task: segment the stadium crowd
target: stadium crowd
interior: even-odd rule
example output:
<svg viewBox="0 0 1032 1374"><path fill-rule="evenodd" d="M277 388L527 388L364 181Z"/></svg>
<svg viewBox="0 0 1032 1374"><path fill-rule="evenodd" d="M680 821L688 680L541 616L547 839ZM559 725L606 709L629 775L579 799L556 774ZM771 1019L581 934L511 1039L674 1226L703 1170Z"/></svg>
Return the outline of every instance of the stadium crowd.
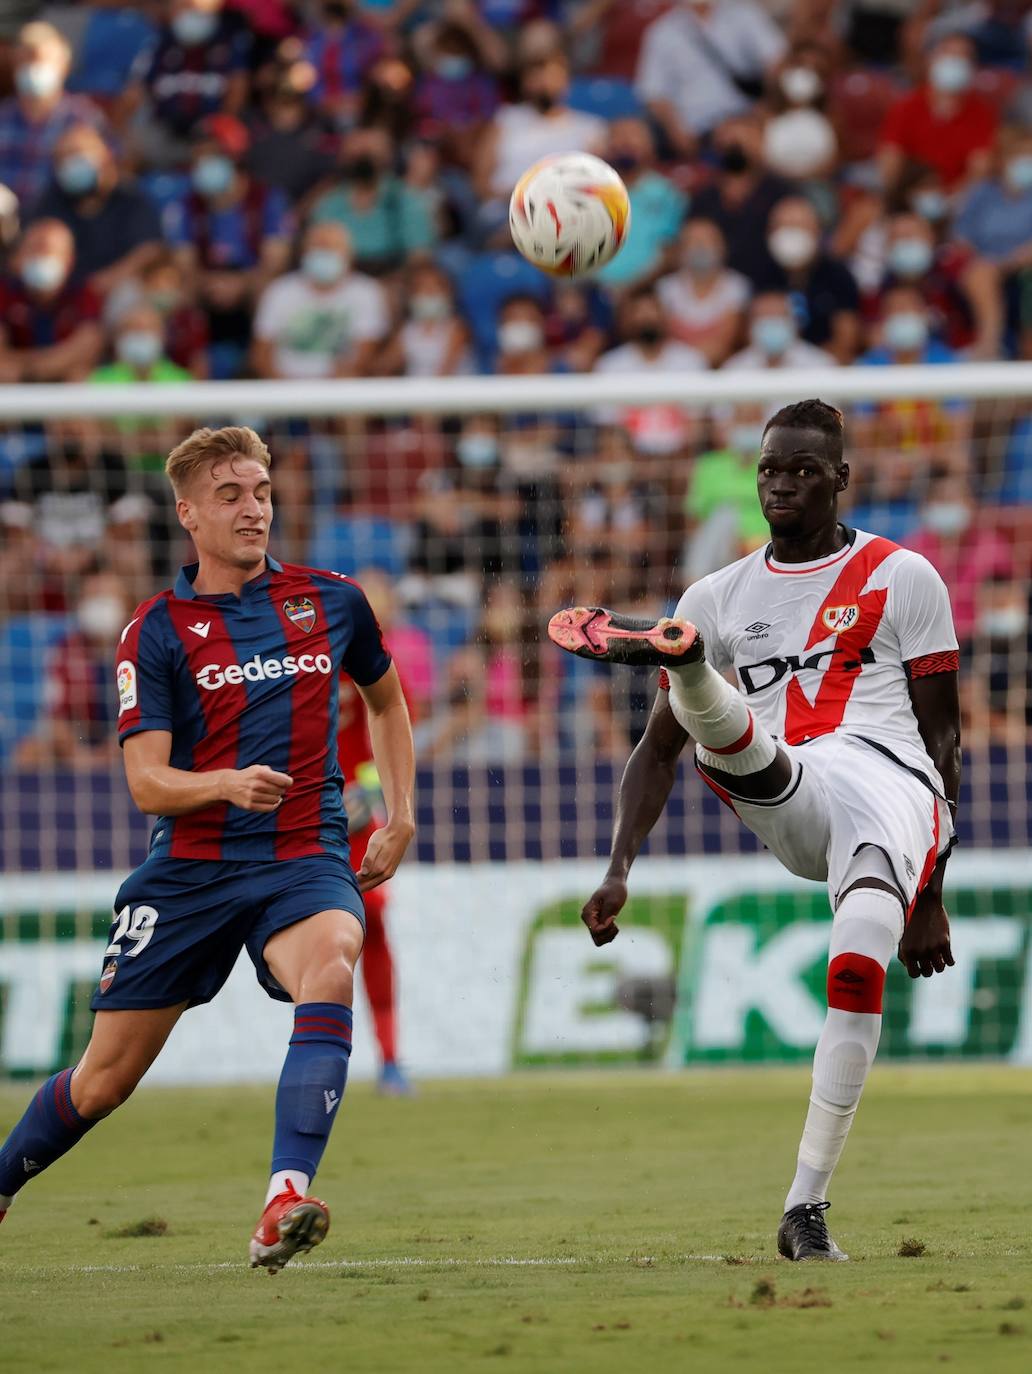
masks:
<svg viewBox="0 0 1032 1374"><path fill-rule="evenodd" d="M780 369L823 367L1032 358L1032 4L1027 0L336 0L163 0L131 6L95 2L56 6L8 33L0 57L0 382L181 383L187 380ZM766 538L753 483L763 407L739 405L705 414L652 406L574 416L272 423L280 556L359 573L377 606L413 700L424 760L512 761L575 745L622 755L647 709L647 687L540 650L542 618L567 599L656 604ZM46 701L0 731L0 753L23 767L107 764L112 754L111 645L134 607L185 553L160 471L164 453L193 422L155 417L0 426L0 670L42 645ZM1032 736L1032 404L913 400L853 407L854 521L925 553L950 584L964 653L968 738L1023 746ZM516 258L507 239L507 196L518 175L542 154L594 150L618 168L630 191L634 228L621 254L587 284L555 283Z"/></svg>

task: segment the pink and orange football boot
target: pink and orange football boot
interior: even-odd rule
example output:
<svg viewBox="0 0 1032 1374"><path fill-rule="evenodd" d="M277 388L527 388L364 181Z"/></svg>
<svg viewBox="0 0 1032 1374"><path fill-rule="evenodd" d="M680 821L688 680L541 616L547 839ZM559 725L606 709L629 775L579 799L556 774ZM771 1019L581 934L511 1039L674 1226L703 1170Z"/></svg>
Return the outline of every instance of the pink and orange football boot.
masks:
<svg viewBox="0 0 1032 1374"><path fill-rule="evenodd" d="M666 617L655 620L637 619L597 607L577 607L561 610L553 615L548 624L548 636L558 647L583 658L634 666L677 666L702 660L704 655L702 639L695 627L688 622Z"/></svg>

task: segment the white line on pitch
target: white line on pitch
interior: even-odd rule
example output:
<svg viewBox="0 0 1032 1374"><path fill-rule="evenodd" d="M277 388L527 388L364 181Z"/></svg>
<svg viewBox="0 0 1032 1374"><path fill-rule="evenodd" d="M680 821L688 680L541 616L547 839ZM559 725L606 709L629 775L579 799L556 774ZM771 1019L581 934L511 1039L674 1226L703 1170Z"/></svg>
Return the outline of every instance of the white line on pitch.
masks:
<svg viewBox="0 0 1032 1374"><path fill-rule="evenodd" d="M646 1267L663 1263L653 1257L631 1256L613 1259L586 1257L488 1257L484 1258L432 1257L424 1256L302 1261L290 1270L297 1273L303 1269L355 1269L428 1268L508 1268L597 1267L622 1264ZM246 1261L199 1262L145 1265L94 1264L65 1266L57 1265L18 1270L21 1277L49 1276L57 1273L78 1274L124 1274L145 1272L152 1269L164 1272L211 1272L246 1268ZM670 1257L670 1262L726 1263L726 1256L711 1254L685 1254Z"/></svg>

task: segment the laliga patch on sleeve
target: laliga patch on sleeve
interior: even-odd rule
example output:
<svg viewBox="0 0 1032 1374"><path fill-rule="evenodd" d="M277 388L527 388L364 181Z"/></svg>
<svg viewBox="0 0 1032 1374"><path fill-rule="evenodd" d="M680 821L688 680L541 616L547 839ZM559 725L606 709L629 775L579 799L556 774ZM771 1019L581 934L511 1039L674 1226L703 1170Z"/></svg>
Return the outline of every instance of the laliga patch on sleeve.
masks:
<svg viewBox="0 0 1032 1374"><path fill-rule="evenodd" d="M120 708L119 716L137 706L138 702L137 675L135 666L130 660L123 660L117 665L116 676Z"/></svg>

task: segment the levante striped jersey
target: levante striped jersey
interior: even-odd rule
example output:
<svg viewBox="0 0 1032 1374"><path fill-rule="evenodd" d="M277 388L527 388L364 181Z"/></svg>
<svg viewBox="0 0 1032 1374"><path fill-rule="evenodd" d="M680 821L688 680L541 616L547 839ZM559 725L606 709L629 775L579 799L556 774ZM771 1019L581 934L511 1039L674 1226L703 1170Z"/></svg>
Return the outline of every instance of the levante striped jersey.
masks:
<svg viewBox="0 0 1032 1374"><path fill-rule="evenodd" d="M174 587L141 604L122 634L116 660L120 741L142 731L165 730L172 734L171 766L197 772L264 764L293 777L293 786L275 813L250 812L222 802L183 817L158 817L151 836L151 855L196 860L280 860L328 853L347 857L347 821L341 797L343 784L337 752L339 682L343 670L360 686L373 685L392 663L374 615L359 585L337 573L281 564L267 556L267 570L236 595L200 596L192 588L198 565L182 568Z"/></svg>

